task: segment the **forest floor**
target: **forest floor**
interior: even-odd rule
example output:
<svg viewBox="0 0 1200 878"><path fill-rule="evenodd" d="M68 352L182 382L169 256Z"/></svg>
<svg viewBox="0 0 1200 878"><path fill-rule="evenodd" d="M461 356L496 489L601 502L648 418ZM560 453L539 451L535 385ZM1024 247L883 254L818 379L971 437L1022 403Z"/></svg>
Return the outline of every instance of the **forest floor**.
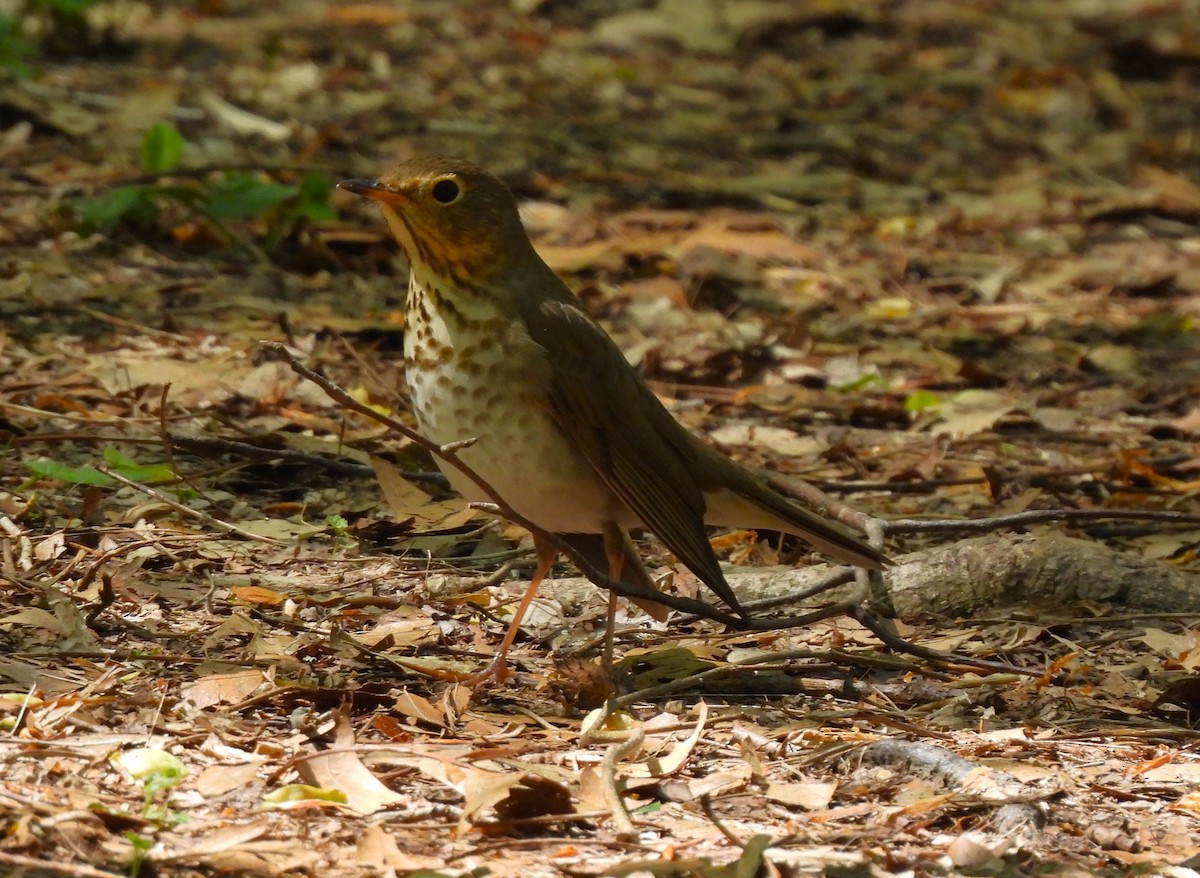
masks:
<svg viewBox="0 0 1200 878"><path fill-rule="evenodd" d="M12 875L854 875L1200 875L1200 686L1200 24L1193 2L735 2L728 0L447 2L59 2L1 3L0 144L0 667L2 873ZM888 537L900 635L919 646L1012 666L991 670L894 651L849 617L765 633L625 614L613 674L598 667L606 596L560 566L513 652L514 679L475 690L435 675L484 665L534 564L526 534L468 508L444 486L428 453L336 403L261 347L274 340L364 402L407 420L401 355L406 268L377 211L332 184L377 175L396 159L438 151L477 161L512 185L535 243L683 423L742 461L798 477L882 519L964 520L1060 509L1012 534L898 529ZM743 595L757 567L786 585L827 567L790 540L737 532L713 537ZM647 538L646 564L678 594L697 595L697 581ZM946 567L983 599L949 599ZM898 606L901 574L916 601Z"/></svg>

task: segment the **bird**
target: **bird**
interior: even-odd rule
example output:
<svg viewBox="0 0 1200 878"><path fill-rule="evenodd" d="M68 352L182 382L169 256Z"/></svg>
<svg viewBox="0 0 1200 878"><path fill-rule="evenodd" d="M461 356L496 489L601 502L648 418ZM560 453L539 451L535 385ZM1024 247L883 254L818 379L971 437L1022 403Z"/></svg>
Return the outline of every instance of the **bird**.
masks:
<svg viewBox="0 0 1200 878"><path fill-rule="evenodd" d="M409 159L377 179L345 179L337 187L376 203L409 266L404 335L405 378L419 432L438 445L474 439L456 453L514 512L571 546L579 556L616 581L655 586L628 534L631 528L648 529L731 610L747 617L724 575L707 535L706 525L780 531L797 536L834 559L876 570L890 563L887 556L850 531L801 506L771 488L765 479L691 433L675 419L581 302L537 253L521 221L515 196L501 180L466 160L431 154ZM558 548L534 532L536 570L490 666L467 679L474 684L508 677L507 657L523 615L558 555ZM437 464L455 489L472 501L491 500L464 472L439 459ZM664 606L640 599L636 603L660 621L668 614ZM613 597L610 603L608 644L611 640Z"/></svg>

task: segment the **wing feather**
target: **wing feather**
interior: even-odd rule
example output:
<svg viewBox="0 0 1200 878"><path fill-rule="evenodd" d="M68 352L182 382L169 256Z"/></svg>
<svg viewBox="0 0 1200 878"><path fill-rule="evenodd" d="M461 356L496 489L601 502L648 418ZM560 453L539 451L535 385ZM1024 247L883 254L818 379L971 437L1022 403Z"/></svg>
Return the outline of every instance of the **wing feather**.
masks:
<svg viewBox="0 0 1200 878"><path fill-rule="evenodd" d="M551 415L621 502L712 590L733 609L741 611L738 601L725 579L707 537L704 522L705 498L694 476L696 451L688 435L630 367L619 349L572 298L541 300L524 315L530 337L547 350L549 362L548 395Z"/></svg>

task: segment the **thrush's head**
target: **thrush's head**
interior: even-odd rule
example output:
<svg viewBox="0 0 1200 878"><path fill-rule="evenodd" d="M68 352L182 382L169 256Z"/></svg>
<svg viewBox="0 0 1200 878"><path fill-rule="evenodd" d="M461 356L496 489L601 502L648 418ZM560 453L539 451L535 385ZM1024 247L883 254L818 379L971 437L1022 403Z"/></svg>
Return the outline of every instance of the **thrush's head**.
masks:
<svg viewBox="0 0 1200 878"><path fill-rule="evenodd" d="M513 195L501 181L466 161L443 156L427 156L407 160L378 180L350 180L339 183L338 187L378 202L391 230L415 271L427 271L442 278L483 281L495 273L523 263L534 252L522 225Z"/></svg>

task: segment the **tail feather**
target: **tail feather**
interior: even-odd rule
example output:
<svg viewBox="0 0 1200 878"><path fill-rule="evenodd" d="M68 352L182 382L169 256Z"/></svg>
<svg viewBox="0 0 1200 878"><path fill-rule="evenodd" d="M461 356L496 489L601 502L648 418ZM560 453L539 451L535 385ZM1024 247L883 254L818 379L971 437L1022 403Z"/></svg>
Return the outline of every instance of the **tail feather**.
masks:
<svg viewBox="0 0 1200 878"><path fill-rule="evenodd" d="M872 547L862 538L839 525L803 508L764 486L752 492L739 492L726 488L706 493L707 508L705 520L708 524L743 528L776 530L798 536L832 558L869 569L881 569L892 563L886 555Z"/></svg>

